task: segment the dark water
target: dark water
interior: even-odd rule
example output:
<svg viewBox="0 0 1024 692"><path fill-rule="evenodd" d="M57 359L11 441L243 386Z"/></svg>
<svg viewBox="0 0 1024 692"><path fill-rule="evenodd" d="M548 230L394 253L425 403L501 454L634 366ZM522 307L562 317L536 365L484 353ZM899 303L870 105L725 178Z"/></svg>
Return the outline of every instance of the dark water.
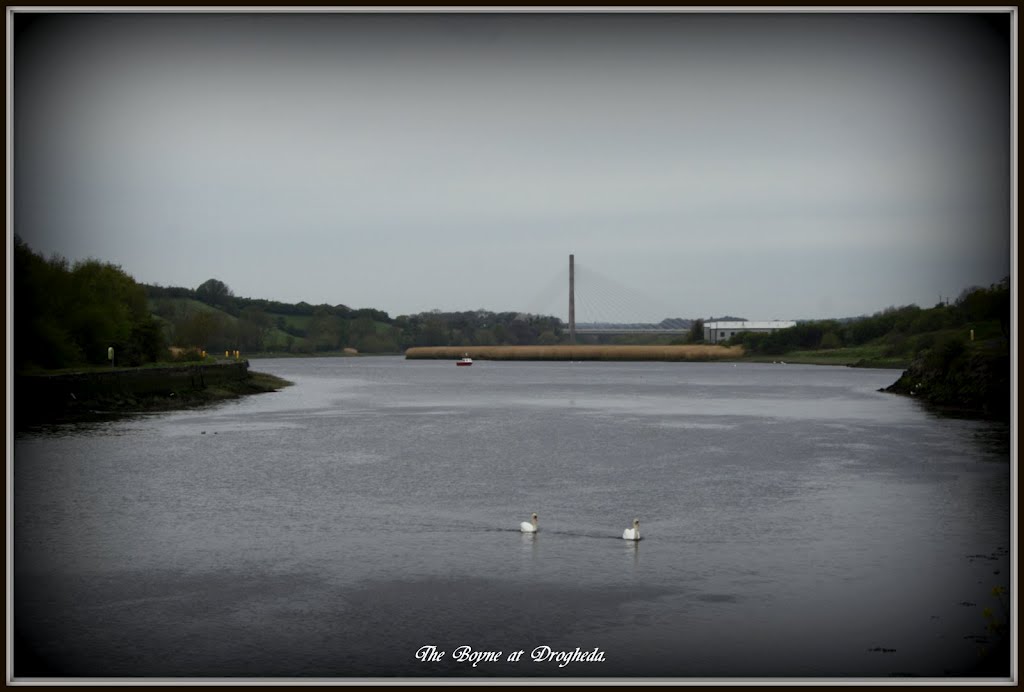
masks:
<svg viewBox="0 0 1024 692"><path fill-rule="evenodd" d="M875 391L895 381L898 371L750 364L479 363L468 369L446 362L366 358L254 361L254 369L291 378L296 386L213 408L52 430L17 437L14 449L14 626L16 675L211 677L546 676L676 678L942 676L968 674L994 645L983 610L1008 617L991 589L1009 586L1010 498L1009 431L983 422L938 418L908 399ZM603 661L530 662L532 649L602 653ZM453 661L458 646L501 654L501 662ZM429 644L446 653L438 662L416 660L416 652ZM538 511L541 533L523 536L517 526ZM637 545L620 537L636 516L644 539Z"/></svg>

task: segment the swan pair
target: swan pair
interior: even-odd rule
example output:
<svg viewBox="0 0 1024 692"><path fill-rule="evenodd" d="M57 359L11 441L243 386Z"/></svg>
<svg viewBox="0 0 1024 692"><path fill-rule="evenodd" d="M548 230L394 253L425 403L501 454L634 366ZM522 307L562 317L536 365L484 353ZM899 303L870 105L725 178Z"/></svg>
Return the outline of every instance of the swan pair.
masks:
<svg viewBox="0 0 1024 692"><path fill-rule="evenodd" d="M639 519L634 519L632 527L624 530L622 537L625 540L639 541L641 539L639 526L640 524ZM538 529L538 517L537 513L532 513L530 522L525 521L521 522L521 532L526 533L536 533Z"/></svg>

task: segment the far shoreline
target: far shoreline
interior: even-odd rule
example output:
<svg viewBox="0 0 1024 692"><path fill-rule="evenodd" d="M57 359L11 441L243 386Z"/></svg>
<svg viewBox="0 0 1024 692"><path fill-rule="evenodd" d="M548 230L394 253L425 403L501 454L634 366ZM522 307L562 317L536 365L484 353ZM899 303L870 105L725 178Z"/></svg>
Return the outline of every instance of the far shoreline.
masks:
<svg viewBox="0 0 1024 692"><path fill-rule="evenodd" d="M660 361L675 362L679 361L694 362L737 360L744 354L744 348L737 346L703 345L692 344L682 345L600 345L586 344L572 345L561 344L557 345L495 346L468 346L412 347L405 351L405 359L410 360L432 359L453 360L466 356L482 360L507 361Z"/></svg>

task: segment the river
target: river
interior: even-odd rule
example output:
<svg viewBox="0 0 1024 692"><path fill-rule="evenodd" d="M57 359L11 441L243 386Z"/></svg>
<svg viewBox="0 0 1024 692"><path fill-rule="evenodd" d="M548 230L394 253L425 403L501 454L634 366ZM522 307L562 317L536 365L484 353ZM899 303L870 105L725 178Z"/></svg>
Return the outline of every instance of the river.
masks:
<svg viewBox="0 0 1024 692"><path fill-rule="evenodd" d="M21 676L223 678L503 677L680 679L941 677L968 674L998 642L985 625L1009 617L993 588L1010 587L1010 434L1006 425L939 417L911 399L876 391L896 381L899 371L748 363L514 363L479 361L467 369L448 361L361 358L253 360L253 369L291 379L295 386L202 409L27 431L14 440L13 470L15 675ZM635 517L640 520L641 542L620 538ZM532 512L540 514L537 535L519 532Z"/></svg>

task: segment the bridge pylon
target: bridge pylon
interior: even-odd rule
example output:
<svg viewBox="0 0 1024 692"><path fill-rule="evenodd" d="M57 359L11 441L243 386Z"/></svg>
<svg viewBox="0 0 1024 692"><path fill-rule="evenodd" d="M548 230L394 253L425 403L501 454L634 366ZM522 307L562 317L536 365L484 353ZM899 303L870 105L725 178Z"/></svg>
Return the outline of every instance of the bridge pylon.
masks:
<svg viewBox="0 0 1024 692"><path fill-rule="evenodd" d="M574 254L569 254L569 327L570 343L575 345L576 341L575 309L574 300Z"/></svg>

